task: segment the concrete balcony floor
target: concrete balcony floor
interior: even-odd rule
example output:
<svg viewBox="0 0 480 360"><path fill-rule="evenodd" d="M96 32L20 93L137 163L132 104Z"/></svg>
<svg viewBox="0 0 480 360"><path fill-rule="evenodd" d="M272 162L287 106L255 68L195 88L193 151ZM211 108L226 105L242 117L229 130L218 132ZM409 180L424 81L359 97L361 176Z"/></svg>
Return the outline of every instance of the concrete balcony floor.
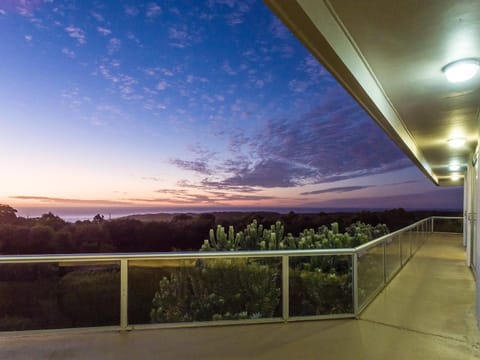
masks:
<svg viewBox="0 0 480 360"><path fill-rule="evenodd" d="M151 330L137 330L127 333L109 332L0 336L0 359L262 359L436 359L480 359L480 333L476 326L475 313L475 284L471 272L465 265L465 255L459 235L433 234L400 273L362 314L359 320L316 321L238 326Z"/></svg>

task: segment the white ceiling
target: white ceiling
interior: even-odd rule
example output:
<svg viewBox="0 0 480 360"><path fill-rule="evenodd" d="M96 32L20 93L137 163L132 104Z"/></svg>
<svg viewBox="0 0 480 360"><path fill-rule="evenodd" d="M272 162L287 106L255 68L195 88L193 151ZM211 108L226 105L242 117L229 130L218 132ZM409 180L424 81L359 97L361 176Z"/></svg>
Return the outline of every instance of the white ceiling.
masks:
<svg viewBox="0 0 480 360"><path fill-rule="evenodd" d="M266 0L268 5L305 45L367 111L372 117L433 182L443 185L450 185L448 165L451 160L457 160L464 164L470 160L477 144L479 125L480 103L480 74L468 82L454 84L447 81L441 70L445 64L461 58L480 58L480 2L463 0L370 0L366 1L352 0L300 0L284 1ZM453 150L447 146L447 139L459 135L467 137L468 142L462 149Z"/></svg>

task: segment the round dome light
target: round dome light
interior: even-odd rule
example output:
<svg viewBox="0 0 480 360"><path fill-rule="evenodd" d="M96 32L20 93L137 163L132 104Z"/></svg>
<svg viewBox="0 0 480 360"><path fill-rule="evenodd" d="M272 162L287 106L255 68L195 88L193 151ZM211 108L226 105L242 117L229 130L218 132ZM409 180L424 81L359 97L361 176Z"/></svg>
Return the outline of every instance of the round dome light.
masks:
<svg viewBox="0 0 480 360"><path fill-rule="evenodd" d="M460 165L457 163L451 163L449 166L449 170L452 171L456 171L460 170Z"/></svg>
<svg viewBox="0 0 480 360"><path fill-rule="evenodd" d="M458 181L460 178L459 174L452 174L450 177L451 180L454 181Z"/></svg>
<svg viewBox="0 0 480 360"><path fill-rule="evenodd" d="M466 81L474 77L478 71L480 66L480 61L477 59L463 59L448 64L442 68L447 80L454 83Z"/></svg>
<svg viewBox="0 0 480 360"><path fill-rule="evenodd" d="M466 139L462 137L455 137L457 138L452 138L448 139L449 146L453 148L459 148L463 146L466 142Z"/></svg>

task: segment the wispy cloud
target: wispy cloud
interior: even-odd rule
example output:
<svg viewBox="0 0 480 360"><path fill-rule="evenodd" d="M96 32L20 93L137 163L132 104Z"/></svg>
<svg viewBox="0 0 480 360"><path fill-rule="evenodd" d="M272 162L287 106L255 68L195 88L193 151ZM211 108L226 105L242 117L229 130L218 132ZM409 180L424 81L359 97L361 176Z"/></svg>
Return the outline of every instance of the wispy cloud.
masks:
<svg viewBox="0 0 480 360"><path fill-rule="evenodd" d="M133 33L131 32L127 32L126 36L127 38L128 39L132 41L141 46L142 46L141 43L140 39Z"/></svg>
<svg viewBox="0 0 480 360"><path fill-rule="evenodd" d="M270 24L269 29L273 36L279 39L284 40L289 40L293 37L292 36L289 31L283 23L276 17L272 17L271 23Z"/></svg>
<svg viewBox="0 0 480 360"><path fill-rule="evenodd" d="M205 174L207 175L211 174L211 170L208 165L208 162L203 160L193 160L193 161L177 159L172 159L171 162L174 165L182 169L196 172L201 174Z"/></svg>
<svg viewBox="0 0 480 360"><path fill-rule="evenodd" d="M120 39L116 38L112 38L108 41L107 50L110 56L111 55L119 51L121 47L122 43Z"/></svg>
<svg viewBox="0 0 480 360"><path fill-rule="evenodd" d="M76 205L127 205L131 203L123 201L108 200L98 199L83 199L63 198L55 197L37 196L21 195L19 196L10 196L9 198L13 199L20 200L38 201L42 203L56 203Z"/></svg>
<svg viewBox="0 0 480 360"><path fill-rule="evenodd" d="M128 5L124 6L124 11L126 15L131 16L133 17L138 15L140 11L139 10L137 7L133 6L126 6Z"/></svg>
<svg viewBox="0 0 480 360"><path fill-rule="evenodd" d="M251 8L252 1L221 0L210 0L206 3L210 11L209 13L202 13L200 16L202 19L211 21L213 18L221 15L225 21L229 26L234 27L244 23L246 19L246 15L250 12Z"/></svg>
<svg viewBox="0 0 480 360"><path fill-rule="evenodd" d="M176 26L172 26L168 29L169 39L172 40L172 44L173 46L183 48L189 46L191 42L191 38L188 32L187 31L187 27L184 25L178 25Z"/></svg>
<svg viewBox="0 0 480 360"><path fill-rule="evenodd" d="M225 60L222 66L222 70L227 74L233 76L233 75L237 75L237 71L234 70L230 64L228 60Z"/></svg>
<svg viewBox="0 0 480 360"><path fill-rule="evenodd" d="M162 8L156 3L151 3L147 5L146 14L147 18L151 19L156 17L162 13Z"/></svg>
<svg viewBox="0 0 480 360"><path fill-rule="evenodd" d="M304 93L307 89L308 88L308 84L306 81L302 81L297 79L292 79L294 80L290 80L288 84L289 89L290 89L294 92L300 93Z"/></svg>
<svg viewBox="0 0 480 360"><path fill-rule="evenodd" d="M143 180L148 181L160 182L162 180L158 177L148 176L140 178Z"/></svg>
<svg viewBox="0 0 480 360"><path fill-rule="evenodd" d="M397 208L434 210L442 209L461 210L463 206L463 190L460 186L455 188L444 188L433 191L427 191L419 193L414 193L390 196L382 196L376 197L372 196L360 198L356 197L329 200L303 204L306 206L316 206L342 208L376 208L380 209Z"/></svg>
<svg viewBox="0 0 480 360"><path fill-rule="evenodd" d="M86 37L85 32L81 29L77 27L71 26L69 26L65 28L65 30L71 38L72 38L76 39L79 44L85 44L86 42Z"/></svg>
<svg viewBox="0 0 480 360"><path fill-rule="evenodd" d="M354 191L368 188L375 187L374 185L365 185L363 186L351 186L337 187L319 190L312 191L308 192L303 192L299 194L301 195L312 195L328 193L339 193L350 192Z"/></svg>
<svg viewBox="0 0 480 360"><path fill-rule="evenodd" d="M162 80L157 83L156 88L158 90L166 90L168 86L169 86L167 81L163 80Z"/></svg>
<svg viewBox="0 0 480 360"><path fill-rule="evenodd" d="M0 15L6 16L7 14L7 12L5 10L1 9L0 10Z"/></svg>
<svg viewBox="0 0 480 360"><path fill-rule="evenodd" d="M97 29L97 31L101 34L105 36L109 35L113 32L110 29L98 26Z"/></svg>
<svg viewBox="0 0 480 360"><path fill-rule="evenodd" d="M104 18L100 13L96 12L91 12L92 17L94 18L99 22L104 22Z"/></svg>
<svg viewBox="0 0 480 360"><path fill-rule="evenodd" d="M390 172L411 166L411 162L391 142L364 112L336 85L325 91L314 109L298 114L286 114L264 120L264 125L255 137L240 137L234 134L230 143L230 160L209 158L207 163L199 163L189 159L178 159L172 164L208 175L210 169L216 168L216 179L205 178L203 185L207 184L221 188L248 187L271 188L283 188L331 182ZM232 112L245 111L245 104L233 102Z"/></svg>
<svg viewBox="0 0 480 360"><path fill-rule="evenodd" d="M61 51L64 55L70 58L74 58L75 57L75 53L74 51L67 48L63 48Z"/></svg>
<svg viewBox="0 0 480 360"><path fill-rule="evenodd" d="M252 194L242 194L230 192L216 191L209 191L200 193L190 189L160 189L155 192L165 197L160 197L156 196L149 198L143 198L127 199L131 201L136 201L161 204L165 203L170 204L195 205L203 204L216 205L229 205L233 202L238 201L259 201L276 199L276 197L268 195Z"/></svg>

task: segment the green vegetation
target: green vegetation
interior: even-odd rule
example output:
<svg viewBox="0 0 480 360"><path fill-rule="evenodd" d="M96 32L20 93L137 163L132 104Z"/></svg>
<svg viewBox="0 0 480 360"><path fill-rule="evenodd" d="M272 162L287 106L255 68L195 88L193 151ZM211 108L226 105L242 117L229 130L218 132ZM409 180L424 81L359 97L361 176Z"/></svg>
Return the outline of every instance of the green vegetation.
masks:
<svg viewBox="0 0 480 360"><path fill-rule="evenodd" d="M268 318L280 315L281 281L280 258L266 259L232 259L217 260L197 260L193 266L180 266L176 269L171 269L169 276L163 277L153 299L153 307L150 314L152 322L173 322ZM243 231L235 232L234 226L229 226L227 233L222 225L210 230L208 239L204 241L200 251L276 250L351 248L357 246L388 233L388 228L382 224L373 226L357 222L349 226L344 233L340 233L338 223L332 223L329 230L325 225L316 229L306 229L295 238L290 232L285 236L284 225L279 221L267 228L253 220ZM290 263L290 315L297 316L348 313L353 312L352 299L352 273L350 256L330 256L292 257Z"/></svg>
<svg viewBox="0 0 480 360"><path fill-rule="evenodd" d="M273 262L264 260L238 259L201 260L193 267L182 266L171 272L170 277L165 277L160 281L158 290L153 299L153 307L150 314L152 322L182 322L218 320L231 320L278 316L278 306L280 299L279 269L280 265L278 261Z"/></svg>
<svg viewBox="0 0 480 360"><path fill-rule="evenodd" d="M358 221L369 224L384 224L393 231L408 225L422 218L432 215L460 215L453 213L427 212L407 212L401 208L379 212L298 214L293 212L282 214L271 212L221 212L197 214L175 214L141 215L107 221L99 213L90 221L80 221L70 223L51 213L44 214L38 218L29 218L17 217L17 210L7 205L0 205L0 255L19 254L103 253L124 252L163 252L175 250L197 251L204 243L205 235L209 233L209 229L214 229L214 239L208 239L212 248L217 249L217 226L228 222L235 229L244 229L238 239L235 231L231 234L230 227L223 230L226 239L218 237L219 245L234 249L252 249L291 248L289 241L281 243L285 233L299 234L306 229L317 229L321 226L338 223L338 233L343 234L350 225ZM277 224L277 220L284 226L280 229ZM257 220L258 226L254 226L253 220ZM257 241L260 237L264 243Z"/></svg>
<svg viewBox="0 0 480 360"><path fill-rule="evenodd" d="M408 213L401 209L379 212L324 214L284 214L261 212L251 213L170 214L161 221L149 221L156 218L152 214L146 222L131 218L106 221L100 214L90 221L70 223L51 213L32 219L17 217L17 210L7 205L0 205L0 255L19 254L123 252L143 252L183 250L219 251L302 249L323 249L356 246L381 235L389 228L397 229L431 213ZM136 324L155 322L227 320L277 317L281 315L281 258L260 258L238 259L231 258L224 260L202 260L186 262L150 261L129 262L129 323ZM119 264L73 264L68 262L43 264L0 264L0 330L21 330L110 325L119 325ZM333 314L352 312L352 264L349 256L298 256L290 259L290 316ZM376 271L378 259L373 255L361 257L359 263L365 274ZM369 294L374 283L364 277L359 279L360 296ZM388 224L373 227L364 222ZM223 228L221 223L233 224ZM438 213L434 215L457 215Z"/></svg>

